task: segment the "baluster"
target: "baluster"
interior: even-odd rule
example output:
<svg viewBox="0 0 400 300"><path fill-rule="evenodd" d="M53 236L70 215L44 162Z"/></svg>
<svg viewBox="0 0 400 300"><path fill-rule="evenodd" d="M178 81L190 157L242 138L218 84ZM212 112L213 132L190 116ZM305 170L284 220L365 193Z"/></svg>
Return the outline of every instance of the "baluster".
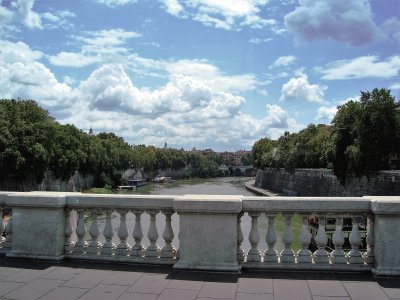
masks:
<svg viewBox="0 0 400 300"><path fill-rule="evenodd" d="M147 248L145 252L146 259L147 258L157 258L158 256L159 248L157 244L156 244L158 237L158 233L156 225L156 215L157 215L159 211L157 210L150 210L146 212L150 215L150 225L149 230L147 235L150 242L150 244Z"/></svg>
<svg viewBox="0 0 400 300"><path fill-rule="evenodd" d="M143 235L141 224L141 215L144 211L137 210L132 212L135 216L135 225L133 233L133 237L135 241L135 245L132 247L132 251L131 256L136 257L142 257L144 253L144 247L141 241L142 241Z"/></svg>
<svg viewBox="0 0 400 300"><path fill-rule="evenodd" d="M316 243L318 247L318 248L313 255L315 264L316 263L329 263L329 254L325 249L326 246L328 242L328 237L325 230L325 223L326 219L325 216L319 216L318 225L319 223L317 234L315 238Z"/></svg>
<svg viewBox="0 0 400 300"><path fill-rule="evenodd" d="M359 222L360 216L353 216L352 219L352 229L349 238L350 243L352 247L352 250L347 254L349 263L352 264L363 264L363 258L361 252L358 250L361 243L362 242L359 230Z"/></svg>
<svg viewBox="0 0 400 300"><path fill-rule="evenodd" d="M273 263L277 263L278 261L278 253L274 248L274 246L277 240L275 229L274 221L276 214L266 214L266 215L268 219L268 227L266 235L266 240L268 247L264 254L264 262Z"/></svg>
<svg viewBox="0 0 400 300"><path fill-rule="evenodd" d="M249 215L252 219L251 224L252 222L251 230L249 236L249 241L251 245L251 249L248 251L247 258L247 262L260 262L261 260L261 252L258 248L258 245L260 238L257 225L257 220L261 213L257 212L250 212Z"/></svg>
<svg viewBox="0 0 400 300"><path fill-rule="evenodd" d="M111 221L111 215L113 211L112 209L108 209L105 213L106 213L106 222L105 226L103 230L103 234L106 240L101 250L101 254L104 255L115 255L116 247L116 246L112 241L113 235L114 237L114 232Z"/></svg>
<svg viewBox="0 0 400 300"><path fill-rule="evenodd" d="M308 223L308 215L302 215L302 227L298 237L301 245L301 249L298 251L297 256L297 262L300 263L311 263L312 261L312 254L310 250L308 248L311 241L311 233L309 232Z"/></svg>
<svg viewBox="0 0 400 300"><path fill-rule="evenodd" d="M174 237L174 235L171 224L171 217L174 212L172 211L162 211L165 216L166 223L165 228L163 233L163 237L165 242L165 246L162 248L160 257L164 259L173 259L175 255L176 251L176 250L172 245L172 241Z"/></svg>
<svg viewBox="0 0 400 300"><path fill-rule="evenodd" d="M1 249L1 245L5 242L6 239L3 237L3 233L5 229L5 226L3 222L3 215L2 208L0 208L0 218L1 216L0 225L0 247Z"/></svg>
<svg viewBox="0 0 400 300"><path fill-rule="evenodd" d="M344 251L342 249L345 239L344 240L343 227L343 217L341 216L337 216L336 219L335 229L334 233L332 237L332 241L335 247L335 249L330 253L332 263L335 264L346 264L347 262L347 258Z"/></svg>
<svg viewBox="0 0 400 300"><path fill-rule="evenodd" d="M240 212L237 217L237 255L237 259L239 262L243 262L245 257L244 251L241 246L244 239L243 234L241 227L241 219L244 214L243 212Z"/></svg>
<svg viewBox="0 0 400 300"><path fill-rule="evenodd" d="M97 217L97 209L93 209L91 212L91 219L92 217L91 225L89 231L89 233L91 237L91 241L88 246L87 250L87 254L92 254L96 255L100 254L101 246L102 246L100 242L98 241L99 231Z"/></svg>
<svg viewBox="0 0 400 300"><path fill-rule="evenodd" d="M12 213L9 217L7 225L5 227L6 240L5 241L3 244L3 252L8 252L12 250L12 222L13 220Z"/></svg>
<svg viewBox="0 0 400 300"><path fill-rule="evenodd" d="M283 214L283 215L285 219L285 227L284 231L283 236L284 249L281 251L280 255L281 259L281 263L294 263L295 261L295 256L294 252L291 248L291 245L293 241L293 236L291 228L291 222L292 214Z"/></svg>
<svg viewBox="0 0 400 300"><path fill-rule="evenodd" d="M121 209L123 210L118 210L118 211L120 215L120 225L118 231L118 236L120 240L120 243L118 244L116 254L119 256L127 256L129 255L131 251L131 247L130 246L126 241L126 240L129 235L126 222L126 216L128 212L128 210Z"/></svg>
<svg viewBox="0 0 400 300"><path fill-rule="evenodd" d="M374 239L375 241L374 232L374 216L372 215L368 215L367 218L367 236L366 240L367 244L366 261L367 264L369 264L373 265L375 260L374 257Z"/></svg>
<svg viewBox="0 0 400 300"><path fill-rule="evenodd" d="M65 233L64 251L66 254L70 254L74 251L73 250L75 244L72 240L71 242L71 236L73 232L73 226L72 228L70 217L71 209L66 209L65 212L65 230L64 235Z"/></svg>
<svg viewBox="0 0 400 300"><path fill-rule="evenodd" d="M87 230L86 226L84 222L84 211L83 209L79 209L78 211L77 209L78 214L78 218L77 223L76 232L78 239L78 240L75 245L74 252L74 253L81 254L85 253L85 251L87 247L87 243L84 239Z"/></svg>

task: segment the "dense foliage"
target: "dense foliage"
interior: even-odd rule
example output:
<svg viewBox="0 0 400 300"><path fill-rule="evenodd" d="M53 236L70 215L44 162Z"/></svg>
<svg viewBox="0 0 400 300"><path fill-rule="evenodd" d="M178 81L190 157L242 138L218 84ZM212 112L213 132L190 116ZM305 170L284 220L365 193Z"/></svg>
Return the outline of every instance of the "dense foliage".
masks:
<svg viewBox="0 0 400 300"><path fill-rule="evenodd" d="M350 101L339 107L331 125L317 125L311 124L305 129L297 133L286 132L276 141L266 138L261 139L254 144L252 151L253 163L256 168L262 169L269 167L284 168L291 171L297 168L332 168L336 176L344 183L348 173L354 173L358 176L368 175L373 171L388 169L390 165L390 159L400 154L400 110L399 105L391 95L389 90L383 89L375 89L371 92L361 92L360 101Z"/></svg>
<svg viewBox="0 0 400 300"><path fill-rule="evenodd" d="M130 168L141 169L147 172L169 169L176 170L188 167L191 176L204 177L218 176L218 155L203 156L202 154L180 150L141 145L130 145L121 138L112 133L101 133L91 136L72 125L62 125L58 123L34 101L16 100L0 100L0 180L12 180L17 182L30 181L41 182L46 171L51 170L57 178L68 179L77 171L84 175L93 174L96 178L96 186L101 187L105 186L109 187L119 184L122 177L122 172Z"/></svg>

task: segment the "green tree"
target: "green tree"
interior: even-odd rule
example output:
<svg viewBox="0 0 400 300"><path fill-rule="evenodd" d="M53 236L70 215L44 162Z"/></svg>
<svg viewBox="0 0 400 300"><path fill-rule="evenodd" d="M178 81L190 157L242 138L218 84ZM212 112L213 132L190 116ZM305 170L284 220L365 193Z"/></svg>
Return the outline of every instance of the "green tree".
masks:
<svg viewBox="0 0 400 300"><path fill-rule="evenodd" d="M275 167L277 164L277 158L276 153L277 149L277 145L276 141L274 141L268 138L263 138L257 141L256 141L252 148L253 166L259 169L263 169L267 167Z"/></svg>
<svg viewBox="0 0 400 300"><path fill-rule="evenodd" d="M49 115L47 111L39 107L35 101L7 100L0 100L0 124L2 129L0 135L0 178L8 178L14 180L21 181L33 179L38 183L42 179L47 168L50 157L50 151L52 144L52 134L56 125L54 121Z"/></svg>
<svg viewBox="0 0 400 300"><path fill-rule="evenodd" d="M390 91L385 89L375 89L371 92L361 92L360 101L351 101L339 107L337 112L332 122L334 126L332 134L332 148L330 152L330 159L332 163L334 173L344 185L347 173L353 172L358 176L366 175L368 176L371 172L388 168L390 156L400 153L400 112L393 96L391 96Z"/></svg>
<svg viewBox="0 0 400 300"><path fill-rule="evenodd" d="M359 146L359 150L361 154L361 168L364 174L368 174L373 171L389 168L389 160L392 155L400 153L400 112L397 108L395 98L390 94L390 90L384 89L375 89L371 92L362 92L360 100L362 111L358 128Z"/></svg>

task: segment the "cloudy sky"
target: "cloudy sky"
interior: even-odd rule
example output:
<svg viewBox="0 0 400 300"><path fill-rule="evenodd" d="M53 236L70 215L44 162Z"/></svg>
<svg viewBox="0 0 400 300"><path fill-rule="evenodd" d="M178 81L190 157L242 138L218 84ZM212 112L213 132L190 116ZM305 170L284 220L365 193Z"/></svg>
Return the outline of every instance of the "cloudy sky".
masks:
<svg viewBox="0 0 400 300"><path fill-rule="evenodd" d="M400 0L394 0L0 0L0 98L34 99L61 123L71 123L86 132L92 125L95 132L114 132L133 144L167 145L177 148L212 148L217 151L243 149L250 149L254 141L262 137L276 138L285 131L297 131L312 123L330 123L338 105L358 96L363 91L375 88L390 88L396 97L400 92Z"/></svg>

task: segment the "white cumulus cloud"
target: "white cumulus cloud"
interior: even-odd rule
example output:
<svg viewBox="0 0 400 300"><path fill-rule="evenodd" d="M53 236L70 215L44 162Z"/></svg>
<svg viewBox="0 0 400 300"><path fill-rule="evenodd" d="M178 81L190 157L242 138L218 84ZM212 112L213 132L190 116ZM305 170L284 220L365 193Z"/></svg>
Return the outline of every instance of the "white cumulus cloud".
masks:
<svg viewBox="0 0 400 300"><path fill-rule="evenodd" d="M374 56L364 56L349 60L341 60L329 64L323 68L320 67L315 70L323 75L322 79L331 80L344 80L348 79L371 78L390 78L398 76L400 69L400 56L398 55L393 56L381 61L378 56Z"/></svg>
<svg viewBox="0 0 400 300"><path fill-rule="evenodd" d="M287 66L294 63L295 62L297 58L296 57L292 55L287 55L289 56L282 56L278 58L275 60L270 68L274 67Z"/></svg>
<svg viewBox="0 0 400 300"><path fill-rule="evenodd" d="M389 86L391 87L388 87L392 90L400 90L400 83L395 83Z"/></svg>
<svg viewBox="0 0 400 300"><path fill-rule="evenodd" d="M329 38L355 46L366 44L372 42L379 34L379 30L373 21L371 9L369 2L365 0L301 0L295 10L285 16L285 24L288 29L296 35L299 40L304 41L310 41L322 38Z"/></svg>
<svg viewBox="0 0 400 300"><path fill-rule="evenodd" d="M47 109L52 109L56 117L64 115L66 111L70 109L71 103L73 100L73 91L67 84L58 82L55 76L48 68L38 61L42 56L42 52L31 50L28 45L22 42L15 43L4 41L0 41L0 68L0 98L13 98L32 99L36 100Z"/></svg>
<svg viewBox="0 0 400 300"><path fill-rule="evenodd" d="M267 4L268 0L221 0L217 1L209 0L192 0L188 1L176 0L160 0L162 6L168 13L177 17L186 18L190 18L204 24L205 25L227 30L237 29L238 30L244 27L249 27L255 29L259 29L275 25L276 21L272 19L265 19L260 16L261 9Z"/></svg>
<svg viewBox="0 0 400 300"><path fill-rule="evenodd" d="M179 60L175 62L170 62L165 65L166 70L171 74L183 74L197 79L207 83L207 85L218 91L225 92L229 91L234 92L242 92L255 89L257 82L255 75L251 74L235 75L225 75L215 66L211 64L206 60L193 59L195 60Z"/></svg>
<svg viewBox="0 0 400 300"><path fill-rule="evenodd" d="M400 43L400 20L397 18L395 16L384 21L383 25L382 23L382 28L387 35L392 38L396 41Z"/></svg>
<svg viewBox="0 0 400 300"><path fill-rule="evenodd" d="M172 15L178 16L184 9L178 0L161 0L161 3L163 3L167 12Z"/></svg>
<svg viewBox="0 0 400 300"><path fill-rule="evenodd" d="M282 89L282 95L280 100L299 100L314 103L322 103L324 100L324 93L327 87L322 85L309 83L308 78L306 74L301 74L300 76L291 78L287 83L283 84Z"/></svg>
<svg viewBox="0 0 400 300"><path fill-rule="evenodd" d="M329 123L331 122L335 115L337 111L337 106L321 106L318 110L316 119L318 120L325 121Z"/></svg>
<svg viewBox="0 0 400 300"><path fill-rule="evenodd" d="M132 4L137 2L137 0L94 0L95 2L106 5L107 6L113 8L129 4Z"/></svg>
<svg viewBox="0 0 400 300"><path fill-rule="evenodd" d="M35 0L15 0L10 2L10 6L7 8L0 5L0 29L8 24L13 22L18 23L22 23L26 27L30 29L43 29L41 18L39 14L32 10L35 2Z"/></svg>
<svg viewBox="0 0 400 300"><path fill-rule="evenodd" d="M131 31L126 31L118 28L116 29L83 32L83 35L73 36L73 39L80 44L80 50L77 52L68 52L62 51L57 54L48 57L49 61L54 65L61 66L78 67L82 67L86 66L118 57L123 54L128 54L128 49L124 46L129 39L141 37L141 34Z"/></svg>
<svg viewBox="0 0 400 300"><path fill-rule="evenodd" d="M17 18L19 18L26 27L33 29L35 28L42 29L41 19L39 15L40 14L38 14L32 10L35 0L18 0L14 2L13 1L12 5L15 9L16 7L16 12Z"/></svg>

